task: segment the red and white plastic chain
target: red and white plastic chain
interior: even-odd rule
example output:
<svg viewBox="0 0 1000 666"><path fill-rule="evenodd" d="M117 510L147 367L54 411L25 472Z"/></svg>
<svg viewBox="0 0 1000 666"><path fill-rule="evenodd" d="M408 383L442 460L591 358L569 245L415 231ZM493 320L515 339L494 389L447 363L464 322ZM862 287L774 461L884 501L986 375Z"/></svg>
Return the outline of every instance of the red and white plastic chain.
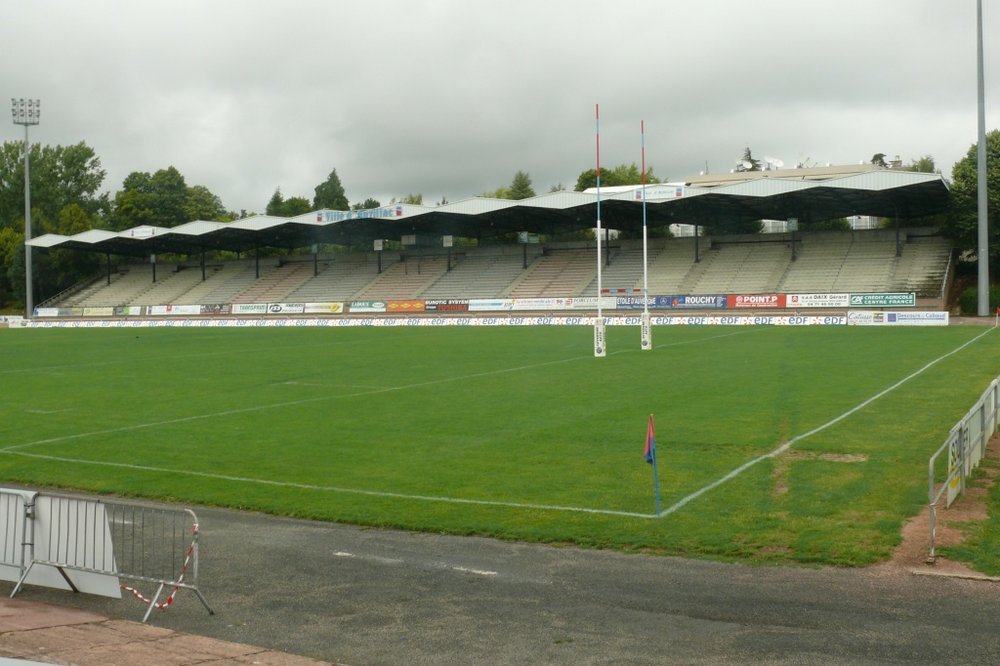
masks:
<svg viewBox="0 0 1000 666"><path fill-rule="evenodd" d="M194 537L189 547L178 577L175 586L165 602L159 602L154 605L157 610L164 610L172 605L175 596L180 588L179 584L183 582L184 577L192 557L198 534L198 523L193 523L192 530ZM135 588L124 585L120 585L121 589L132 593L133 595L144 603L151 604L153 600L147 598Z"/></svg>

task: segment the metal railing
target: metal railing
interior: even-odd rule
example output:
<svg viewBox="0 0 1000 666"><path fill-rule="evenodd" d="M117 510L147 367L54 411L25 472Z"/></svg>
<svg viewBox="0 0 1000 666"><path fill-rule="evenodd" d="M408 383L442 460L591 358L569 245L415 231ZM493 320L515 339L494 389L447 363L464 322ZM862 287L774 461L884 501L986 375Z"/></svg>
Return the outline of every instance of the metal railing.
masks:
<svg viewBox="0 0 1000 666"><path fill-rule="evenodd" d="M10 596L14 597L26 583L43 585L110 596L120 596L122 591L130 593L148 605L143 621L147 621L152 611L169 607L180 589L192 590L210 614L215 614L198 587L200 531L197 516L189 509L156 508L132 504L51 494L0 489L0 516L4 521L0 533L0 566L6 567L8 579L12 570L17 570L16 584ZM121 584L121 579L156 585L155 593L147 598L137 588ZM159 601L167 587L171 590L164 601Z"/></svg>
<svg viewBox="0 0 1000 666"><path fill-rule="evenodd" d="M936 524L938 504L944 499L945 508L949 507L959 495L964 494L968 480L984 456L989 442L1000 426L998 411L1000 407L1000 376L990 385L971 409L951 430L946 440L930 458L928 465L929 537L929 560L933 561L936 556ZM947 470L943 483L937 485L935 472L939 457L948 451Z"/></svg>

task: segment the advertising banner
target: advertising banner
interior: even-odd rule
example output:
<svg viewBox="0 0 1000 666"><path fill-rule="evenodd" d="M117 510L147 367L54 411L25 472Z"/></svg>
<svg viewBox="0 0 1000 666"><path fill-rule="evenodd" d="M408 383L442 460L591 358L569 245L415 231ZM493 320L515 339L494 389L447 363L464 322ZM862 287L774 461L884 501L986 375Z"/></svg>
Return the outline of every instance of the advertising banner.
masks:
<svg viewBox="0 0 1000 666"><path fill-rule="evenodd" d="M268 314L302 314L304 311L304 303L269 303L267 307L268 311Z"/></svg>
<svg viewBox="0 0 1000 666"><path fill-rule="evenodd" d="M328 302L324 303L304 303L304 313L313 314L340 314L344 312L344 304L340 302Z"/></svg>
<svg viewBox="0 0 1000 666"><path fill-rule="evenodd" d="M114 315L114 306L104 306L102 307L84 307L82 310L82 316L105 317L109 317Z"/></svg>
<svg viewBox="0 0 1000 666"><path fill-rule="evenodd" d="M232 314L237 315L260 315L267 314L267 304L260 303L250 304L241 304L237 303L232 305Z"/></svg>
<svg viewBox="0 0 1000 666"><path fill-rule="evenodd" d="M231 311L231 306L228 304L202 304L200 314L204 316L221 315L228 315Z"/></svg>
<svg viewBox="0 0 1000 666"><path fill-rule="evenodd" d="M446 299L444 300L429 300L425 301L425 310L429 312L468 312L470 304L468 300L454 299Z"/></svg>
<svg viewBox="0 0 1000 666"><path fill-rule="evenodd" d="M386 311L386 301L353 301L348 304L348 312L353 313L377 313Z"/></svg>
<svg viewBox="0 0 1000 666"><path fill-rule="evenodd" d="M153 316L184 316L197 315L201 314L201 305L155 305L148 307L148 315Z"/></svg>
<svg viewBox="0 0 1000 666"><path fill-rule="evenodd" d="M657 308L701 309L715 309L727 307L727 297L724 295L677 295L675 296L656 296L655 301Z"/></svg>
<svg viewBox="0 0 1000 666"><path fill-rule="evenodd" d="M642 296L618 296L616 299L616 308L624 310L629 309L633 309L642 310L646 307L655 307L656 299L652 297L645 298Z"/></svg>
<svg viewBox="0 0 1000 666"><path fill-rule="evenodd" d="M916 296L914 292L897 292L895 293L880 293L850 294L849 307L911 307L915 306Z"/></svg>
<svg viewBox="0 0 1000 666"><path fill-rule="evenodd" d="M549 310L561 309L566 299L546 298L522 298L512 300L510 310L528 311Z"/></svg>
<svg viewBox="0 0 1000 666"><path fill-rule="evenodd" d="M904 326L947 326L949 322L949 313L944 311L905 311L901 312L889 311L849 311L848 316L848 325Z"/></svg>
<svg viewBox="0 0 1000 666"><path fill-rule="evenodd" d="M727 296L727 304L729 308L784 308L786 299L784 294L756 294L748 295L739 294Z"/></svg>
<svg viewBox="0 0 1000 666"><path fill-rule="evenodd" d="M786 307L791 308L845 308L849 307L849 303L850 295L846 293L838 294L786 294Z"/></svg>
<svg viewBox="0 0 1000 666"><path fill-rule="evenodd" d="M511 299L470 299L469 304L469 311L481 311L479 312L492 311L509 310L511 307Z"/></svg>
<svg viewBox="0 0 1000 666"><path fill-rule="evenodd" d="M408 300L389 300L386 304L386 311L392 313L424 312L425 306L423 300L410 299Z"/></svg>

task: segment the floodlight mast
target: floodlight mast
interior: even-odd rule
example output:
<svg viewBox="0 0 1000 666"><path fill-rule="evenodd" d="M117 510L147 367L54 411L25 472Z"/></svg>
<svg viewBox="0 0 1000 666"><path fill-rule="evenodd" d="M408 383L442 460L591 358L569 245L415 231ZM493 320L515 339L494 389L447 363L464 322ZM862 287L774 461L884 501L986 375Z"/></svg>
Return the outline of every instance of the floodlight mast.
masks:
<svg viewBox="0 0 1000 666"><path fill-rule="evenodd" d="M984 92L984 56L982 0L977 0L977 81L978 123L977 172L977 190L978 246L977 255L978 273L977 277L978 285L977 316L984 317L989 314L989 244L986 157L985 105Z"/></svg>
<svg viewBox="0 0 1000 666"><path fill-rule="evenodd" d="M24 188L25 210L25 310L27 318L31 318L33 314L32 254L32 248L29 244L32 237L30 191L30 149L28 129L29 125L37 125L40 121L40 99L19 99L11 98L13 124L24 126L25 135L24 144L24 175L25 181Z"/></svg>

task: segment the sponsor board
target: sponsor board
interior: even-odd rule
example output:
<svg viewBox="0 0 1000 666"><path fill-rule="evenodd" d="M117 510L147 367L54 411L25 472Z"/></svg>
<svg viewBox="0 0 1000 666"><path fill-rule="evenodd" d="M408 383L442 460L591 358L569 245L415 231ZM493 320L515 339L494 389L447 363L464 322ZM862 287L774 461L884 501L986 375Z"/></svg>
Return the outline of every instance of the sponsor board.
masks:
<svg viewBox="0 0 1000 666"><path fill-rule="evenodd" d="M304 303L304 313L313 314L340 314L344 312L344 304L340 302L328 302L324 303Z"/></svg>
<svg viewBox="0 0 1000 666"><path fill-rule="evenodd" d="M246 304L237 303L232 305L231 313L235 315L257 315L268 314L267 304L262 303Z"/></svg>
<svg viewBox="0 0 1000 666"><path fill-rule="evenodd" d="M81 315L86 317L90 316L95 317L109 317L114 315L114 306L104 306L102 307L82 307Z"/></svg>
<svg viewBox="0 0 1000 666"><path fill-rule="evenodd" d="M429 300L425 301L425 310L429 312L468 312L470 304L468 300L454 299L446 299L444 300Z"/></svg>
<svg viewBox="0 0 1000 666"><path fill-rule="evenodd" d="M230 314L231 310L231 306L228 304L203 304L201 307L201 314L206 316Z"/></svg>
<svg viewBox="0 0 1000 666"><path fill-rule="evenodd" d="M894 293L878 293L850 294L849 307L913 307L916 303L916 296L915 292L896 292Z"/></svg>
<svg viewBox="0 0 1000 666"><path fill-rule="evenodd" d="M791 308L845 308L849 307L850 295L846 293L834 294L827 293L825 294L786 294L786 307Z"/></svg>
<svg viewBox="0 0 1000 666"><path fill-rule="evenodd" d="M627 309L635 309L642 310L651 306L655 306L656 299L651 297L645 298L642 296L616 296L616 309L626 310Z"/></svg>
<svg viewBox="0 0 1000 666"><path fill-rule="evenodd" d="M512 299L510 309L513 311L519 310L524 311L550 310L561 309L562 305L566 299L546 298L521 298L521 299Z"/></svg>
<svg viewBox="0 0 1000 666"><path fill-rule="evenodd" d="M751 308L785 308L785 294L737 294L727 296L727 306L730 308L740 309Z"/></svg>
<svg viewBox="0 0 1000 666"><path fill-rule="evenodd" d="M657 296L655 299L655 304L657 308L702 309L718 309L727 307L727 297L724 295L677 295L673 296Z"/></svg>
<svg viewBox="0 0 1000 666"><path fill-rule="evenodd" d="M945 311L905 311L901 312L889 311L849 311L848 316L848 325L903 326L947 326L949 322L949 313Z"/></svg>
<svg viewBox="0 0 1000 666"><path fill-rule="evenodd" d="M423 312L425 308L424 301L413 299L405 300L388 300L386 304L386 311L392 313L400 313Z"/></svg>
<svg viewBox="0 0 1000 666"><path fill-rule="evenodd" d="M137 316L141 316L143 313L143 306L116 306L114 309L114 316L118 317Z"/></svg>
<svg viewBox="0 0 1000 666"><path fill-rule="evenodd" d="M474 312L479 311L483 312L488 311L510 310L510 299L471 299L469 302L469 310Z"/></svg>
<svg viewBox="0 0 1000 666"><path fill-rule="evenodd" d="M267 310L268 314L302 314L305 308L304 303L269 303L267 306Z"/></svg>
<svg viewBox="0 0 1000 666"><path fill-rule="evenodd" d="M348 304L348 312L353 313L378 313L386 311L386 301L353 301Z"/></svg>
<svg viewBox="0 0 1000 666"><path fill-rule="evenodd" d="M156 305L147 307L147 314L151 316L188 316L201 314L201 305Z"/></svg>

